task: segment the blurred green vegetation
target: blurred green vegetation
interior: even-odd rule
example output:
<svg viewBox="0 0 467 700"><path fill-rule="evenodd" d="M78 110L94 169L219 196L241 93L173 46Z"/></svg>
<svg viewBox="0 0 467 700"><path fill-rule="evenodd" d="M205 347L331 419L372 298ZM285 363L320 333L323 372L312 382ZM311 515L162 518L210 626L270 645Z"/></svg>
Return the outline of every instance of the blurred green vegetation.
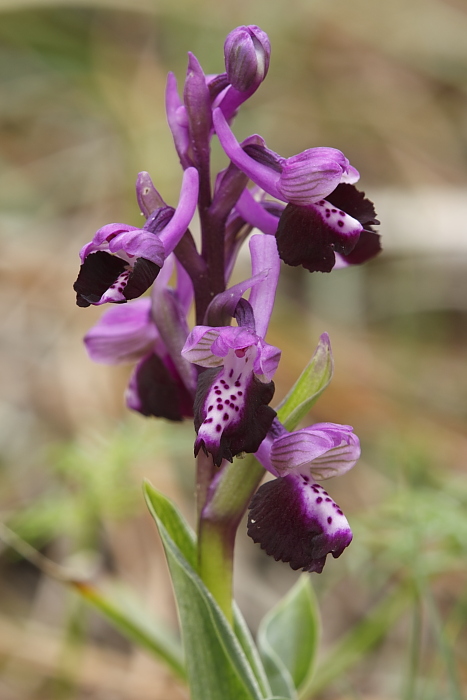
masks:
<svg viewBox="0 0 467 700"><path fill-rule="evenodd" d="M112 221L139 222L133 184L139 170L148 170L168 203L176 202L181 174L165 120L164 89L168 69L182 82L188 49L196 54L207 72L223 71L223 37L237 24L257 23L269 33L273 50L269 78L240 114L234 129L241 138L258 131L273 149L287 156L317 144L341 148L362 173L362 188L384 203L387 214L425 187L443 215L417 232L417 211L411 212L416 245L399 250L390 242L398 223L381 227L390 251L366 267L313 278L296 270L285 270L269 341L284 348L276 390L279 402L310 357L321 331L329 331L336 359L336 378L313 410L312 419L351 423L362 440L363 460L349 475L330 484L331 491L349 516L355 535L351 548L314 580L323 611L325 641L315 682L316 698L346 700L458 700L466 693L466 595L467 489L465 476L467 397L467 290L465 283L466 247L449 247L453 230L465 231L467 216L453 215L448 193L462 195L467 183L467 7L463 0L418 0L375 3L370 0L266 0L227 2L175 0L0 0L0 289L1 293L0 518L52 559L68 565L92 558L103 581L121 579L150 611L175 627L175 614L161 549L143 505L139 484L144 476L179 503L190 520L194 477L191 457L192 427L168 425L125 414L122 397L129 369L93 366L85 355L80 338L101 312L75 308L71 286L77 270L77 252L99 226ZM158 666L137 652L98 618L82 609L71 592L40 574L6 547L0 551L0 699L41 700L187 697ZM258 552L242 531L239 535L237 596L253 628L267 609L294 581L297 575ZM217 146L213 149L218 168L225 162ZM430 244L435 235L442 240L437 250Z"/></svg>

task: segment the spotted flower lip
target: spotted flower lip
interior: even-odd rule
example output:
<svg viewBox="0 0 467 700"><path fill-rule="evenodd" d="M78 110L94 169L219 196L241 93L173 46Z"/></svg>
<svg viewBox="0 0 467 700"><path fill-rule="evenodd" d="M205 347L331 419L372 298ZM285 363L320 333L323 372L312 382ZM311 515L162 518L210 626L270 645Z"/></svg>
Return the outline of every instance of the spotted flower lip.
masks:
<svg viewBox="0 0 467 700"><path fill-rule="evenodd" d="M341 267L351 264L361 264L380 252L379 236L373 229L373 225L378 223L372 202L365 198L364 193L359 191L351 184L342 183L325 199L306 206L287 204L280 217L276 234L276 239L280 257L286 263L293 266L301 265L310 271L330 272L337 265Z"/></svg>
<svg viewBox="0 0 467 700"><path fill-rule="evenodd" d="M279 260L274 238L256 235L249 241L252 263L252 275L248 284L251 288L249 302L238 297L245 290L241 285L220 295L226 300L220 306L228 305L229 296L233 300L238 326L211 327L207 326L196 326L187 338L182 354L186 359L206 369L199 377L194 410L197 435L195 443L195 455L201 449L212 455L215 464L219 466L224 458L232 462L234 456L242 452L255 452L265 437L276 414L268 405L274 395L274 386L271 380L276 370L280 357L280 350L268 344L264 340L272 310L279 273Z"/></svg>
<svg viewBox="0 0 467 700"><path fill-rule="evenodd" d="M352 534L348 521L340 508L329 496L322 486L304 481L305 477L293 474L263 484L253 498L249 506L248 531L249 536L277 561L288 562L293 570L321 573L325 564L327 555L331 553L334 558L339 557L352 540Z"/></svg>
<svg viewBox="0 0 467 700"><path fill-rule="evenodd" d="M124 224L109 224L98 230L91 242L85 245L80 251L81 265L77 280L74 284L78 306L100 305L108 302L121 303L140 296L151 286L163 265L166 258L173 250L185 232L190 223L196 209L198 190L198 174L195 168L188 168L184 173L179 203L175 210L164 205L153 211L142 229Z"/></svg>
<svg viewBox="0 0 467 700"><path fill-rule="evenodd" d="M236 139L220 109L215 109L213 113L214 126L221 145L231 161L253 181L273 197L286 202L301 205L313 204L326 197L342 182L355 183L359 178L359 173L349 162L342 152L333 148L322 147L309 149L289 158L284 158L267 148L263 139L257 135L250 137L240 145Z"/></svg>
<svg viewBox="0 0 467 700"><path fill-rule="evenodd" d="M321 573L328 553L337 558L352 541L352 533L348 522L342 511L325 490L316 481L344 474L354 466L360 455L359 441L351 426L329 423L320 423L289 433L276 419L256 455L263 466L277 478L261 486L251 501L247 532L266 552L277 560L288 562L293 569Z"/></svg>

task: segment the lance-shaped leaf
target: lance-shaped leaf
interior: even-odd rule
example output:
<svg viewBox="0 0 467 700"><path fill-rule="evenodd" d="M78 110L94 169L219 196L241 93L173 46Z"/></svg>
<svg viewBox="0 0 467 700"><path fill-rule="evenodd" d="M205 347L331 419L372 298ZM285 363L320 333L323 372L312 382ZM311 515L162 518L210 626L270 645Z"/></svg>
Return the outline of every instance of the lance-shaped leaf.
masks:
<svg viewBox="0 0 467 700"><path fill-rule="evenodd" d="M127 591L121 587L110 592L97 587L91 579L86 579L79 574L47 558L4 524L0 522L0 540L7 544L46 575L74 589L89 603L95 607L108 621L126 637L168 664L174 674L182 679L186 679L181 645L163 625L148 618L147 614L142 612L134 597Z"/></svg>
<svg viewBox="0 0 467 700"><path fill-rule="evenodd" d="M212 596L193 568L196 552L195 540L177 510L169 500L146 483L144 489L148 507L155 520L165 549L177 601L186 656L187 673L193 700L261 700L271 694L259 662L250 649L248 655ZM249 641L242 624L236 625L243 643L248 645ZM258 676L263 677L262 681L258 682Z"/></svg>
<svg viewBox="0 0 467 700"><path fill-rule="evenodd" d="M318 607L309 577L304 574L284 598L266 615L261 624L258 635L258 642L261 655L265 661L266 669L274 674L269 678L273 692L284 694L284 684L289 678L295 693L287 695L291 698L297 697L295 689L299 690L309 683L312 674L318 643L320 628Z"/></svg>
<svg viewBox="0 0 467 700"><path fill-rule="evenodd" d="M278 418L289 431L294 430L329 384L332 378L334 366L329 336L324 332L320 337L318 345L310 361L292 388L277 409Z"/></svg>
<svg viewBox="0 0 467 700"><path fill-rule="evenodd" d="M147 616L147 611L143 611L136 601L136 597L121 588L116 588L111 592L103 592L92 584L80 581L72 581L72 585L88 603L95 607L108 621L126 637L151 653L162 659L179 678L186 680L182 650L179 641L174 639L172 633L159 622L151 621Z"/></svg>

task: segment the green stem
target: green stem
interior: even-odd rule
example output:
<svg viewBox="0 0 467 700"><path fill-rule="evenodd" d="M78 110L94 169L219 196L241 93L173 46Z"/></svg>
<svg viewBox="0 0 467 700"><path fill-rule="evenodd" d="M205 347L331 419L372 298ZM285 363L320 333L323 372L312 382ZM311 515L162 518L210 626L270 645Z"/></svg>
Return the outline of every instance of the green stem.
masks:
<svg viewBox="0 0 467 700"><path fill-rule="evenodd" d="M242 460L237 460L232 464L227 465L214 479L208 492L206 502L200 514L198 532L198 568L200 576L216 600L228 620L232 623L233 556L236 531L251 498L265 473L263 468L252 455Z"/></svg>

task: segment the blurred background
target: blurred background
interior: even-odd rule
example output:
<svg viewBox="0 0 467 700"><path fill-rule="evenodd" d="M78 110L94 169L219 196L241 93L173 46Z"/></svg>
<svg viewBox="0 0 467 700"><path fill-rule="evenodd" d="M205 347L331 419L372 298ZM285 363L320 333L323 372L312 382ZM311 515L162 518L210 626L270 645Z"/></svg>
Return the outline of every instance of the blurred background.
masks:
<svg viewBox="0 0 467 700"><path fill-rule="evenodd" d="M167 202L177 202L181 172L164 116L164 87L169 69L183 81L188 49L196 54L207 73L223 72L223 40L238 24L258 24L269 33L273 49L268 79L235 120L238 139L261 132L269 147L287 157L315 144L341 148L361 173L361 188L375 201L383 237L384 254L365 266L323 275L285 268L269 341L284 348L275 394L279 401L307 362L323 330L330 332L336 363L335 379L307 420L350 423L362 440L363 457L354 471L329 485L330 493L344 509L355 532L354 542L338 561L330 560L321 576L313 576L323 615L323 636L314 697L323 700L462 700L467 686L467 482L465 477L467 400L467 3L463 0L390 0L273 0L197 0L0 0L0 309L0 519L50 559L77 570L93 568L98 586L111 587L117 579L139 605L173 628L176 614L160 543L140 493L143 476L174 499L193 523L192 425L174 426L128 414L122 400L130 369L93 365L84 352L82 337L102 311L75 307L72 285L78 271L78 250L100 226L115 220L137 225L140 218L133 191L137 172L147 169ZM158 662L129 643L70 589L49 577L5 545L0 545L0 700L177 700L188 696ZM299 576L258 549L240 529L237 551L236 594L253 632L263 615ZM219 169L226 162L216 146L213 157Z"/></svg>

